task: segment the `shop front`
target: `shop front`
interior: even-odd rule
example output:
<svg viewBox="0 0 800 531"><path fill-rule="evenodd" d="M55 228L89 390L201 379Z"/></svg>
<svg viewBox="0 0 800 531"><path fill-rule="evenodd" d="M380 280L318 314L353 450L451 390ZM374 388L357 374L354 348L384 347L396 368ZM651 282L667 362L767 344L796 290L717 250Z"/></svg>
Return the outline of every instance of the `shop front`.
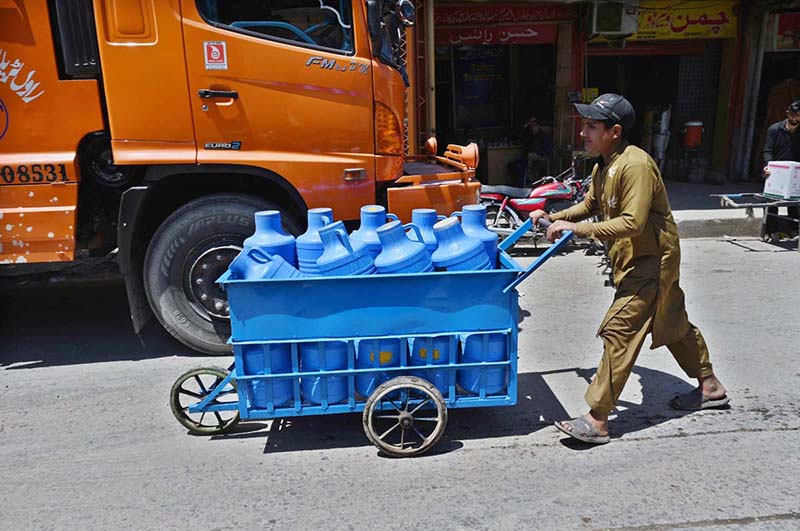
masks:
<svg viewBox="0 0 800 531"><path fill-rule="evenodd" d="M659 163L666 178L699 182L724 180L727 154L728 109L737 61L738 1L688 1L676 3L668 0L647 0L639 3L637 14L637 32L623 41L597 37L590 40L587 47L587 85L595 93L614 92L624 94L637 110L637 123L631 133L630 140L649 152Z"/></svg>
<svg viewBox="0 0 800 531"><path fill-rule="evenodd" d="M751 149L748 163L742 165L747 169L747 173L741 176L746 180L759 180L764 163L762 153L768 127L772 124L785 119L786 109L791 102L800 98L800 9L788 10L778 9L763 13L763 32L760 39L760 48L756 65L760 65L753 77L757 84L753 88L750 101L752 117ZM788 3L784 5L794 5L800 8L800 2Z"/></svg>
<svg viewBox="0 0 800 531"><path fill-rule="evenodd" d="M477 176L483 183L523 185L535 177L557 171L562 165L559 137L559 119L568 112L567 92L580 86L581 80L571 67L583 57L576 58L577 27L575 6L564 4L441 4L437 2L434 12L435 58L435 132L440 144L476 142L480 146L481 162Z"/></svg>

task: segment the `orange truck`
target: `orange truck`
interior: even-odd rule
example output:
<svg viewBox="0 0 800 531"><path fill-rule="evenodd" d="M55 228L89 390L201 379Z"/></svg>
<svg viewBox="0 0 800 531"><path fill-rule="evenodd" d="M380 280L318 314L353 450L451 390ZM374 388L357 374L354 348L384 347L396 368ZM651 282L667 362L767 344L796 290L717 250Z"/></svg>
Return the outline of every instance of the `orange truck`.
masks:
<svg viewBox="0 0 800 531"><path fill-rule="evenodd" d="M477 158L476 146L448 146L443 156L436 156L435 141L429 141L426 155L404 155L405 93L409 81L401 57L405 28L413 23L414 9L410 0L0 0L0 264L35 264L115 253L126 285L134 329L138 332L153 314L176 339L203 353L225 352L229 329L227 300L215 281L253 230L253 213L265 209L280 210L286 231L296 235L303 231L308 208L331 206L338 219L357 221L361 205L380 203L407 221L413 207L431 207L445 214L478 201L479 183L473 179Z"/></svg>

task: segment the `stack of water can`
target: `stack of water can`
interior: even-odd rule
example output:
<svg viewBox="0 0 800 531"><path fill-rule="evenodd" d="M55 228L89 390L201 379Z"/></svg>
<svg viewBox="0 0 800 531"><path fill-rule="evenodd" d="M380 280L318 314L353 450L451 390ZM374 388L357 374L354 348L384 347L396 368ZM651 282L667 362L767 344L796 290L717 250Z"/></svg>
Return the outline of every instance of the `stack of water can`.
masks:
<svg viewBox="0 0 800 531"><path fill-rule="evenodd" d="M470 205L446 218L432 209L413 209L412 222L404 225L392 214L379 205L368 205L361 208L361 226L348 235L343 221L333 221L333 211L329 208L316 208L308 210L308 227L305 233L296 238L283 232L280 212L276 210L257 212L255 216L256 232L244 241L244 248L230 265L231 279L262 280L272 278L293 278L309 276L338 276L494 269L497 265L498 249L498 235L486 228L486 208L482 205Z"/></svg>
<svg viewBox="0 0 800 531"><path fill-rule="evenodd" d="M478 271L498 268L498 236L486 228L486 208L481 205L469 205L445 218L432 209L412 210L412 223L404 224L378 204L361 207L359 228L348 235L343 221L335 221L331 208L315 208L308 210L308 229L296 239L283 231L279 211L257 212L255 216L256 232L244 242L244 248L229 266L231 280L270 280L390 274L423 274L441 271ZM466 363L507 360L510 335L498 333L397 338L393 337L360 339L352 341L309 341L296 343L301 373L347 369L350 344L354 347L355 369L373 369L355 374L355 390L363 400L381 383L400 374L416 375L430 381L446 396L455 388L459 394L476 394L482 387L486 394L503 393L508 385L508 367L482 368L473 367L452 371L438 366ZM241 346L242 374L292 374L292 343L267 343ZM298 388L304 400L312 404L335 404L348 400L347 375L302 377ZM250 399L254 408L287 405L293 401L294 378L278 379L248 381ZM409 371L379 372L378 368L409 366Z"/></svg>

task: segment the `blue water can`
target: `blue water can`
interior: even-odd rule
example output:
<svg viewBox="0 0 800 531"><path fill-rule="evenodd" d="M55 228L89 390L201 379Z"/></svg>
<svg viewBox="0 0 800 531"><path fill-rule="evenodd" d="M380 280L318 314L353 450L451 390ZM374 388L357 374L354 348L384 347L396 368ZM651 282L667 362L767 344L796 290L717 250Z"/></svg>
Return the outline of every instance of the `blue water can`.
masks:
<svg viewBox="0 0 800 531"><path fill-rule="evenodd" d="M457 350L457 341L455 336L438 336L434 337L419 337L410 339L410 351L409 364L413 367L426 366L431 367L449 364L454 357L453 353ZM446 397L449 389L449 371L445 370L430 369L424 370L415 370L410 374L431 381Z"/></svg>
<svg viewBox="0 0 800 531"><path fill-rule="evenodd" d="M436 210L427 208L418 208L412 210L412 219L411 223L418 227L422 237L422 242L424 243L429 254L432 254L436 249L439 246L434 233L433 226L437 221L445 219L445 216L437 214ZM416 241L420 241L417 237L415 233L410 233L409 238Z"/></svg>
<svg viewBox="0 0 800 531"><path fill-rule="evenodd" d="M460 337L463 345L459 363L466 363L508 361L508 354L507 335L496 333L492 334L478 334L464 335ZM482 377L485 373L485 391L487 395L502 393L507 389L509 376L507 367L499 367L483 368L477 367L457 370L457 384L467 392L479 394L482 383Z"/></svg>
<svg viewBox="0 0 800 531"><path fill-rule="evenodd" d="M438 270L454 271L477 270L484 270L492 268L482 240L466 236L457 218L451 217L437 222L434 226L434 232L439 245L431 256L434 266Z"/></svg>
<svg viewBox="0 0 800 531"><path fill-rule="evenodd" d="M496 267L497 263L498 249L498 234L486 228L486 207L479 204L477 205L468 205L464 206L462 211L458 212L454 212L451 216L462 218L461 225L463 231L467 236L481 240L488 255L492 270Z"/></svg>
<svg viewBox="0 0 800 531"><path fill-rule="evenodd" d="M412 224L403 225L398 221L392 221L382 226L376 231L381 243L382 250L375 260L375 266L379 274L428 272L433 271L433 265L429 254L422 240L422 236L418 228ZM406 229L411 229L418 239L413 242L406 234Z"/></svg>
<svg viewBox="0 0 800 531"><path fill-rule="evenodd" d="M232 279L258 280L273 279L283 279L307 277L307 275L299 271L290 264L280 255L269 255L258 248L245 248L229 265Z"/></svg>
<svg viewBox="0 0 800 531"><path fill-rule="evenodd" d="M314 275L320 274L316 263L318 258L322 255L324 249L321 238L319 234L319 230L333 222L333 212L331 208L314 208L308 210L307 215L308 226L306 231L296 239L296 245L297 258L300 271L306 273Z"/></svg>
<svg viewBox="0 0 800 531"><path fill-rule="evenodd" d="M374 274L376 270L372 254L368 251L365 244L360 241L351 242L348 236L342 220L331 223L318 231L324 247L322 255L317 259L317 265L320 275L327 276L338 276Z"/></svg>
<svg viewBox="0 0 800 531"><path fill-rule="evenodd" d="M405 348L405 342L397 338L383 338L381 339L365 339L356 341L356 350L355 369L363 369L385 367L398 367ZM355 379L356 390L366 399L378 385L397 375L396 373L389 373L373 372L356 374Z"/></svg>
<svg viewBox="0 0 800 531"><path fill-rule="evenodd" d="M274 210L268 210L266 211L260 211L255 213L255 233L251 236L244 240L243 245L244 249L255 248L259 249L269 255L280 255L290 264L296 268L297 264L295 242L295 238L285 233L282 228L280 211Z"/></svg>
<svg viewBox="0 0 800 531"><path fill-rule="evenodd" d="M338 341L320 342L300 343L299 347L300 359L300 371L307 372L347 369L347 357L348 347L346 342ZM321 404L326 397L329 405L346 400L348 394L347 381L347 376L304 376L300 383L301 395L308 401L315 404Z"/></svg>
<svg viewBox="0 0 800 531"><path fill-rule="evenodd" d="M389 221L399 220L397 216L386 212L385 208L379 205L367 205L360 208L360 227L349 235L352 243L356 241L362 242L366 247L373 259L381 252L381 243L376 230Z"/></svg>
<svg viewBox="0 0 800 531"><path fill-rule="evenodd" d="M241 345L241 352L243 364L242 370L244 375L281 374L292 372L291 349L290 344L262 344L258 345ZM293 379L271 379L269 380L250 380L246 381L248 399L253 407L259 409L267 409L270 400L274 407L285 405L293 399Z"/></svg>

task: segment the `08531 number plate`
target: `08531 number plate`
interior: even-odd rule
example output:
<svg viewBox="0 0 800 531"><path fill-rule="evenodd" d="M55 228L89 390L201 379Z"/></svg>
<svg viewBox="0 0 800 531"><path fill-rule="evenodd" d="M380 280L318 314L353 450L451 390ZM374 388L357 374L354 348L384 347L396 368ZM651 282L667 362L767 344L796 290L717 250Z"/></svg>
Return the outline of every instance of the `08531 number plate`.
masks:
<svg viewBox="0 0 800 531"><path fill-rule="evenodd" d="M57 164L43 163L41 164L32 164L28 165L24 164L14 166L8 165L4 165L0 166L0 185L33 184L41 183L72 182L74 181L68 173L64 163Z"/></svg>

